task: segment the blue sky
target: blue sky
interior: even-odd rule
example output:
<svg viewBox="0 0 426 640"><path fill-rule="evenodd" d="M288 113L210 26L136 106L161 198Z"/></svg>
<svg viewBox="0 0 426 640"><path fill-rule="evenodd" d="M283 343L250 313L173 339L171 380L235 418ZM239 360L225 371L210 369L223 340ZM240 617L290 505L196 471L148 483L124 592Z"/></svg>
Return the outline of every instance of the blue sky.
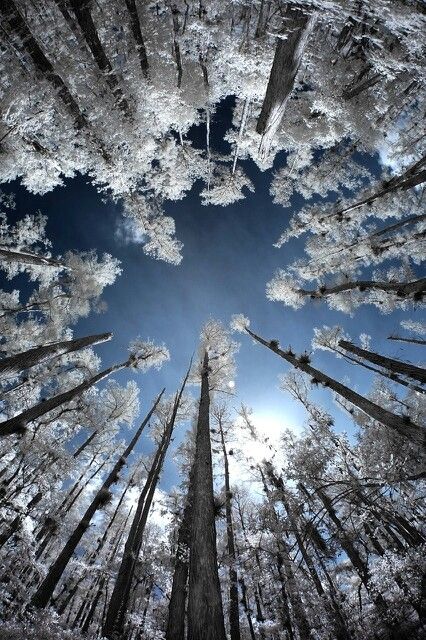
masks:
<svg viewBox="0 0 426 640"><path fill-rule="evenodd" d="M119 232L122 221L119 205L104 201L85 177L80 176L42 197L31 195L17 184L2 185L3 190L16 192L16 217L39 210L48 216L47 235L52 241L54 255L71 249L84 250L95 248L99 253L108 252L121 260L123 272L114 285L106 289L103 297L108 305L107 312L81 320L75 328L75 336L112 330L114 341L96 348L106 366L124 359L129 341L138 335L167 343L172 359L160 371L136 376L141 388L142 413L163 386L173 393L185 371L192 353L196 349L201 326L210 316L228 323L232 314L242 313L251 319L253 329L264 337L277 339L297 352L309 349L315 326L341 324L354 340L363 332L373 336L372 345L376 350L409 359L421 359L414 348L386 340L386 336L397 331L401 320L411 318L420 320L420 311L381 316L374 307L361 307L353 318L330 310L325 304L311 303L296 311L265 299L265 285L278 267L285 265L301 255L301 241L290 242L279 250L272 246L286 225L291 213L272 203L269 193L271 171L262 173L249 161L242 164L255 185L255 193L230 207L202 206L198 194L201 186L196 184L185 200L166 204L166 212L175 219L177 236L184 244L182 264L174 267L145 256L140 245L125 242ZM258 420L276 430L281 425L296 427L303 422L303 412L291 398L278 389L278 374L288 371L286 363L245 336L237 336L242 345L238 355L235 406L243 402L252 407ZM350 375L351 386L365 393L372 379L361 368L352 366L324 352L315 352L312 363L339 380ZM327 390L314 390L313 397L319 399L336 415L336 429L352 429L347 416L333 407ZM220 140L224 129L230 126L231 111L226 107L219 110L213 124L213 142ZM176 472L169 461L163 481L163 487L176 480ZM117 380L125 382L131 374L124 372L117 375ZM192 133L195 141L205 133L200 129ZM4 289L13 288L14 282L1 281ZM282 153L275 164L275 169L286 160ZM183 433L176 436L177 443Z"/></svg>

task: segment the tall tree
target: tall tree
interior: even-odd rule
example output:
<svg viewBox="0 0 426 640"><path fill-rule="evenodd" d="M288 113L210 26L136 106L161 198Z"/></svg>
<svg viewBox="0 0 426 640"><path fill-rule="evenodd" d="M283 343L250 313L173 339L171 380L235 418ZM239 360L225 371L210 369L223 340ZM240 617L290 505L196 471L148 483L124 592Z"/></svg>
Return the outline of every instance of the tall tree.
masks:
<svg viewBox="0 0 426 640"><path fill-rule="evenodd" d="M49 570L43 581L32 598L31 603L34 607L42 608L46 607L66 567L82 537L89 526L92 518L96 512L105 502L110 497L110 487L118 481L120 472L127 463L127 459L133 450L143 431L157 407L164 392L163 389L126 448L108 475L75 529L70 536L66 544Z"/></svg>
<svg viewBox="0 0 426 640"><path fill-rule="evenodd" d="M175 424L189 372L188 370L180 389L176 395L170 412L166 419L161 439L153 459L150 470L143 489L140 495L129 533L126 542L122 558L103 624L102 633L107 639L122 635L124 626L126 613L128 609L129 597L132 583L134 576L136 563L140 550L147 520L154 495Z"/></svg>
<svg viewBox="0 0 426 640"><path fill-rule="evenodd" d="M113 365L97 374L86 380L76 387L52 397L36 405L16 416L10 419L0 423L0 436L4 436L12 434L21 433L26 429L28 424L33 421L65 403L70 402L99 382L113 373L125 368L130 368L146 370L152 366L159 367L163 362L169 358L168 350L164 347L158 347L150 342L134 341L130 347L130 355L127 360L119 364Z"/></svg>
<svg viewBox="0 0 426 640"><path fill-rule="evenodd" d="M51 359L86 347L91 346L108 341L112 338L112 333L100 334L42 345L34 347L24 352L18 353L0 360L0 374L18 373Z"/></svg>
<svg viewBox="0 0 426 640"><path fill-rule="evenodd" d="M291 350L285 351L279 348L278 342L273 340L268 342L250 330L247 323L247 319L242 319L238 317L233 325L242 327L252 338L278 355L294 367L311 376L312 380L329 388L348 401L373 419L394 430L403 438L407 438L417 445L426 448L426 430L421 426L416 424L408 417L403 417L386 410L370 400L350 389L321 371L316 369L310 365L309 357L304 355L297 357Z"/></svg>
<svg viewBox="0 0 426 640"><path fill-rule="evenodd" d="M218 572L213 484L212 457L210 435L210 391L223 389L233 374L233 355L237 346L230 341L228 336L219 323L212 321L205 325L201 335L201 360L197 374L201 380L201 387L196 432L196 443L194 463L194 494L191 527L188 614L188 640L225 640L226 636L224 623L222 601Z"/></svg>

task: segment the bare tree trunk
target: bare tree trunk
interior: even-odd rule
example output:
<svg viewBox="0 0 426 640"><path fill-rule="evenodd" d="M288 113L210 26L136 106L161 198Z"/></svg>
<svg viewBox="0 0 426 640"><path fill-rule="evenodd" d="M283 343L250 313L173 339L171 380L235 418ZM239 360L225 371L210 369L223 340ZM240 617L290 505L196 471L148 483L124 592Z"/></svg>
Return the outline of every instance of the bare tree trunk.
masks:
<svg viewBox="0 0 426 640"><path fill-rule="evenodd" d="M406 190L422 183L426 181L426 172L423 168L426 164L426 156L423 156L420 160L415 163L400 175L395 176L388 181L382 183L381 188L351 205L339 209L326 216L327 218L334 217L342 218L344 214L354 210L366 204L372 203L379 198L396 191L401 190Z"/></svg>
<svg viewBox="0 0 426 640"><path fill-rule="evenodd" d="M127 100L124 96L123 92L120 86L118 78L112 67L111 63L106 54L97 32L89 7L89 3L81 0L69 0L71 6L73 10L85 39L95 61L114 97L117 105L127 117L131 115L131 111Z"/></svg>
<svg viewBox="0 0 426 640"><path fill-rule="evenodd" d="M135 42L141 68L143 74L146 79L149 79L149 66L145 44L142 33L140 21L136 5L135 0L125 0L127 9L129 13L131 28Z"/></svg>
<svg viewBox="0 0 426 640"><path fill-rule="evenodd" d="M43 608L47 606L57 584L82 537L89 526L92 518L96 512L110 497L110 488L119 478L119 473L123 467L127 464L127 459L156 408L165 390L163 390L154 403L151 409L121 456L110 472L81 519L79 523L69 538L66 544L49 570L45 578L32 598L31 603L34 607Z"/></svg>
<svg viewBox="0 0 426 640"><path fill-rule="evenodd" d="M267 470L268 476L273 484L280 492L280 499L283 504L287 514L296 542L318 595L323 601L325 610L328 612L334 627L335 636L336 640L347 640L350 636L341 612L340 607L336 607L334 599L330 602L323 587L313 560L308 551L300 531L298 523L289 502L284 484L282 478L275 475L272 465L267 464Z"/></svg>
<svg viewBox="0 0 426 640"><path fill-rule="evenodd" d="M417 380L423 384L426 384L426 371L424 368L420 367L393 359L359 347L348 341L344 340L340 340L338 344L346 351L348 351L363 359L367 360L394 373L399 373Z"/></svg>
<svg viewBox="0 0 426 640"><path fill-rule="evenodd" d="M294 618L295 624L299 634L300 640L309 640L311 632L311 626L307 618L304 606L300 596L290 557L288 545L283 536L277 531L275 537L277 549L276 558L277 567L285 609L288 619L288 627L291 627L290 613L286 601L287 597L290 602ZM271 493L260 465L259 468L260 473L265 494L267 498L270 512L278 529L281 529L280 521L275 509L274 505L271 500Z"/></svg>
<svg viewBox="0 0 426 640"><path fill-rule="evenodd" d="M112 333L104 333L66 341L62 341L36 347L0 360L0 373L17 373L42 363L49 359L63 355L93 345L108 341L112 338Z"/></svg>
<svg viewBox="0 0 426 640"><path fill-rule="evenodd" d="M173 26L173 47L177 70L177 87L181 88L183 69L182 64L182 60L179 41L178 39L179 33L179 22L178 17L179 11L176 4L171 4L170 8L171 10Z"/></svg>
<svg viewBox="0 0 426 640"><path fill-rule="evenodd" d="M258 336L248 328L246 328L247 333L258 342L267 347L285 360L293 366L311 376L313 380L321 383L332 390L355 406L373 419L390 428L397 432L401 437L405 438L422 447L426 447L426 431L420 426L412 422L409 416L405 418L390 412L350 389L344 385L320 371L312 367L303 356L299 358L290 352L285 352L279 348L275 341L269 342Z"/></svg>
<svg viewBox="0 0 426 640"><path fill-rule="evenodd" d="M26 428L29 423L64 404L70 402L87 390L113 373L129 366L129 361L112 366L90 378L79 385L67 391L52 397L30 408L18 415L10 419L0 423L0 437L16 433L22 433Z"/></svg>
<svg viewBox="0 0 426 640"><path fill-rule="evenodd" d="M50 258L27 251L14 251L9 249L11 248L4 246L0 246L0 261L41 266L45 267L49 267L49 266L62 269L67 268L64 264L52 258Z"/></svg>
<svg viewBox="0 0 426 640"><path fill-rule="evenodd" d="M166 640L184 640L185 636L185 611L189 565L190 526L193 497L193 467L190 472L188 492L184 511L178 535L172 586L168 611L168 619L166 633Z"/></svg>
<svg viewBox="0 0 426 640"><path fill-rule="evenodd" d="M172 433L181 399L189 373L189 369L180 390L176 396L171 416L166 425L162 438L155 455L145 484L139 498L136 510L126 542L122 559L104 620L102 631L104 637L111 639L122 636L130 591L137 559L139 554L147 518Z"/></svg>
<svg viewBox="0 0 426 640"><path fill-rule="evenodd" d="M221 593L218 573L214 505L212 461L209 416L210 401L209 390L209 357L205 351L201 379L201 389L197 428L194 468L194 498L191 527L188 616L188 640L226 640Z"/></svg>
<svg viewBox="0 0 426 640"><path fill-rule="evenodd" d="M388 339L391 340L404 342L416 344L421 345L426 345L426 340L419 339L413 338L409 338L397 336L389 336Z"/></svg>
<svg viewBox="0 0 426 640"><path fill-rule="evenodd" d="M357 289L361 291L370 290L379 290L397 294L398 297L404 298L409 296L413 296L415 300L421 300L426 289L426 278L422 278L409 282L397 282L375 281L364 280L354 281L350 281L330 287L322 287L317 290L298 289L297 292L304 296L308 296L313 299L321 299L325 297L346 291Z"/></svg>
<svg viewBox="0 0 426 640"><path fill-rule="evenodd" d="M240 576L239 581L241 589L241 602L246 615L247 620L249 628L250 636L250 640L256 640L251 614L251 611L247 595L247 588L244 581Z"/></svg>
<svg viewBox="0 0 426 640"><path fill-rule="evenodd" d="M291 6L287 10L285 17L285 25L282 31L286 38L278 38L273 62L266 92L256 128L257 133L262 134L261 151L262 155L267 156L270 147L281 123L288 99L293 89L298 71L302 60L303 52L315 20L314 16L307 14L295 6Z"/></svg>
<svg viewBox="0 0 426 640"><path fill-rule="evenodd" d="M233 523L232 518L231 493L228 456L226 449L222 420L219 415L217 420L221 439L222 450L224 461L225 489L225 505L226 519L227 541L227 550L229 558L229 624L231 640L241 640L239 617L238 573L236 566L236 554Z"/></svg>

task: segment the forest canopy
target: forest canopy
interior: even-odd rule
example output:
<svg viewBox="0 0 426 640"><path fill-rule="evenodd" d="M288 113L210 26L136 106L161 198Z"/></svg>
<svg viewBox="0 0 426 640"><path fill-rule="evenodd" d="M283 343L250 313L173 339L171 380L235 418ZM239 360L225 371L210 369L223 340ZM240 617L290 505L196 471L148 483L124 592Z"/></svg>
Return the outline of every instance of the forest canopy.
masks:
<svg viewBox="0 0 426 640"><path fill-rule="evenodd" d="M425 204L426 164L424 79L426 9L422 0L158 0L6 0L0 3L0 352L0 636L6 640L416 640L426 639L425 418Z"/></svg>

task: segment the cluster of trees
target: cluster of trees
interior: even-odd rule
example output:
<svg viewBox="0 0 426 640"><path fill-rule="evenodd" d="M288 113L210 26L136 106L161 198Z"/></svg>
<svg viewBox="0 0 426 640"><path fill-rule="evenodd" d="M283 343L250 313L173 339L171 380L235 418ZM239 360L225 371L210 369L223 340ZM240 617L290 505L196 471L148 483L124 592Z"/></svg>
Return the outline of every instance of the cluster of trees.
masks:
<svg viewBox="0 0 426 640"><path fill-rule="evenodd" d="M375 154L378 150L402 169L424 157L424 136L421 129L425 98L418 92L423 76L422 35L426 22L423 4L417 0L398 0L390 5L387 0L241 0L237 2L185 0L151 2L104 0L83 3L76 0L10 0L0 6L2 59L0 139L2 181L20 177L29 190L42 194L79 172L89 175L95 185L123 204L123 210L145 239L146 253L175 264L181 260L181 244L174 236L174 221L163 213L163 202L183 198L197 179L203 181L202 200L207 204L230 204L254 188L239 161L251 157L262 170L270 167L279 150L287 151L290 160L272 183L275 200L286 204L295 190L307 198L356 187L375 179L359 162L359 153ZM211 125L218 102L228 96L235 96L232 127L225 133L231 152L219 155L211 146ZM190 129L195 123L205 126L205 144L199 148L192 145ZM404 180L397 185L405 190L410 180Z"/></svg>
<svg viewBox="0 0 426 640"><path fill-rule="evenodd" d="M139 390L135 380L122 385L112 378L121 368L145 373L164 364L170 357L167 347L136 337L123 361L104 367L94 347L113 338L111 331L89 336L74 334L79 319L103 310L102 291L121 275L120 263L110 255L75 251L55 256L42 214L27 215L12 226L7 218L14 199L0 192L0 268L5 278L25 285L0 291L0 577L1 637L6 639L211 640L390 640L426 638L425 429L425 369L418 364L377 352L363 335L360 345L339 326L315 328L312 349L326 349L375 380L368 394L313 364L310 346L302 355L256 334L241 314L230 325L290 365L280 385L306 409L306 422L298 435L288 430L276 446L259 434L249 409L223 404L234 388L236 343L229 330L213 319L203 326L198 351L173 396L158 388L138 426ZM424 258L426 161L422 95L424 6L416 0L275 0L145 2L109 0L9 0L1 3L0 182L18 178L31 192L44 193L78 172L88 175L100 191L123 203L123 212L144 238L145 253L177 265L182 257L173 219L163 214L165 201L182 199L199 179L204 204L229 205L255 189L241 161L251 158L261 170L271 168L278 151L286 151L286 161L272 176L271 197L286 209L303 199L275 246L306 237L303 257L279 270L267 286L267 298L298 308L310 299L351 314L365 302L387 313L421 307L426 287L420 268ZM216 107L227 96L234 96L228 155L215 152L212 128ZM358 434L355 439L336 431L332 416L311 400L311 387L328 390ZM188 429L175 456L181 471L182 485L165 492L158 485L176 428ZM425 328L418 321L404 320L402 333L389 339L424 346ZM192 143L192 125L204 126L205 144L199 147ZM149 455L139 443L147 431L155 449ZM387 168L379 171L373 156L379 152ZM199 395L189 393L190 384L199 386Z"/></svg>
<svg viewBox="0 0 426 640"><path fill-rule="evenodd" d="M377 376L370 395L364 396L313 365L308 351L300 355L254 333L243 315L232 317L231 331L240 331L281 358L292 368L280 383L306 410L307 420L300 434L286 430L277 446L259 434L247 406L236 410L222 400L234 389L236 344L229 330L213 319L202 328L199 349L174 396L160 389L139 426L122 442L124 424L132 425L139 410L137 386L132 382L123 387L112 381L95 386L122 367L143 371L160 366L170 357L166 347L137 339L131 343L126 361L103 369L92 347L113 337L110 333L75 338L70 325L100 305L103 288L119 276L120 266L111 256L73 253L52 257L43 217L27 215L14 226L8 225L7 210L14 202L3 197L1 266L9 278L25 273L33 287L27 298L3 305L2 326L0 457L1 636L8 640L76 638L195 640L308 640L315 637L321 640L424 638L426 621L425 597L424 468L426 445L424 393L426 372L421 366L376 353L364 336L360 347L339 327L315 329L313 349L326 349ZM309 399L311 385L327 388L360 432L356 440L335 431L333 417ZM175 428L190 427L174 455L181 471L182 485L167 492L158 487ZM406 335L391 338L422 344L420 323L405 321ZM153 454L140 453L140 437L147 428L154 445ZM188 392L188 384L199 385L199 399Z"/></svg>
<svg viewBox="0 0 426 640"><path fill-rule="evenodd" d="M69 358L83 347L110 338L110 334L46 344L5 356L1 373L5 388L3 413L23 414L8 396L34 376L45 397L43 404L28 395L29 408L48 405L40 415L33 414L22 430L1 432L1 574L2 638L80 638L194 640L308 640L314 637L322 640L424 638L426 621L425 597L424 466L426 448L424 394L426 371L419 366L380 355L364 344L357 347L339 327L316 329L313 345L375 371L377 382L366 398L313 366L307 353L299 355L253 333L248 319L241 315L232 318L231 329L243 332L292 366L290 372L281 379L282 388L304 406L308 418L299 436L287 429L276 447L258 434L250 410L243 406L237 411L222 401L234 386L236 353L239 346L225 327L211 319L203 328L198 352L174 395L168 398L162 389L127 443L116 443L117 425L134 417L137 395L132 384L124 390L113 384L95 393L89 371L89 385L59 400L49 376L77 370L80 362ZM360 431L357 441L335 432L333 417L309 399L312 384L326 386ZM157 487L175 428L193 422L177 452L182 484L166 493ZM161 364L167 356L166 348L138 341L126 365L143 369ZM153 454L131 458L147 425L155 446ZM91 414L92 433L77 447L75 436L88 427ZM198 399L188 393L187 384L199 385ZM41 323L36 311L31 311L31 321ZM416 324L406 322L406 328L421 330ZM155 508L164 516L156 521Z"/></svg>

